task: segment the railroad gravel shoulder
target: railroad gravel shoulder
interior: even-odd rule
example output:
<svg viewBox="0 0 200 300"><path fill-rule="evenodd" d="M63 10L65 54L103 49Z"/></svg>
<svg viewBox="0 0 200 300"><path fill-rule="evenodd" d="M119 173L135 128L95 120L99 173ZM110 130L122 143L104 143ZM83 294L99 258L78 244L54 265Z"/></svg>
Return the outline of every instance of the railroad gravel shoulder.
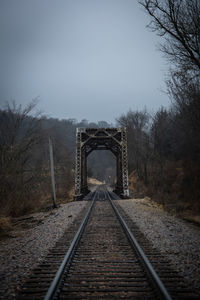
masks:
<svg viewBox="0 0 200 300"><path fill-rule="evenodd" d="M148 197L143 199L116 200L128 215L136 224L144 234L158 250L170 260L175 269L179 271L186 279L189 285L194 288L200 293L200 253L199 249L200 241L200 227L170 215L157 206Z"/></svg>
<svg viewBox="0 0 200 300"><path fill-rule="evenodd" d="M88 201L81 201L77 202L74 202L63 204L58 208L47 212L42 212L30 215L17 219L14 225L16 229L12 232L10 237L0 242L0 299L15 298L16 293L21 283L28 277L31 272L41 261L47 254L49 249L51 249L72 223L82 210L88 203Z"/></svg>

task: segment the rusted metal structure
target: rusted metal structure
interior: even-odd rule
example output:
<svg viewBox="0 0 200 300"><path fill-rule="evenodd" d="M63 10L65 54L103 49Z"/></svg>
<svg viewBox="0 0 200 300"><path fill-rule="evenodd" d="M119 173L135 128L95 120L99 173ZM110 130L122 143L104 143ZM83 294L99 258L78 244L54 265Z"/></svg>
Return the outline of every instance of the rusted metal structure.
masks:
<svg viewBox="0 0 200 300"><path fill-rule="evenodd" d="M128 166L127 149L127 145L126 128L122 127L123 128L77 128L76 139L76 159L75 182L75 200L79 200L83 198L89 191L87 183L87 158L90 153L95 150L109 150L115 155L116 159L116 186L114 192L122 198L129 198L128 179Z"/></svg>

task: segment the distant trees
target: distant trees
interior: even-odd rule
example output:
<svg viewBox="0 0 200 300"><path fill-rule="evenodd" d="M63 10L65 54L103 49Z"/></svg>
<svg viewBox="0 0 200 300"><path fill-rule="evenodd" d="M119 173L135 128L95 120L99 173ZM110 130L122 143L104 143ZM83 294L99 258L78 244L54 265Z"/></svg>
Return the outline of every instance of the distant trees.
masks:
<svg viewBox="0 0 200 300"><path fill-rule="evenodd" d="M114 183L116 175L116 158L111 151L104 150L98 151L100 150L96 151L93 151L88 157L88 175L89 177L93 177L101 181L105 180L108 183Z"/></svg>
<svg viewBox="0 0 200 300"><path fill-rule="evenodd" d="M200 173L200 2L196 0L141 0L139 2L150 16L151 20L148 26L151 30L156 32L161 38L160 50L164 53L170 63L170 67L167 82L167 90L172 102L170 109L165 109L161 107L151 118L146 111L135 112L130 111L125 115L121 115L117 120L118 125L127 127L128 139L129 167L130 171L135 171L137 175L154 195L161 193L165 199L170 197L177 201L193 201L200 210L199 196L200 198L200 187L199 183Z"/></svg>
<svg viewBox="0 0 200 300"><path fill-rule="evenodd" d="M181 149L181 157L187 157L191 158L200 162L200 83L198 79L194 80L189 80L184 77L180 78L173 78L168 83L168 89L173 101L173 111L176 116L175 120L176 124L177 138L179 146ZM199 73L199 79L200 77L200 71Z"/></svg>
<svg viewBox="0 0 200 300"><path fill-rule="evenodd" d="M134 174L135 182L133 185L135 196L145 194L156 197L160 202L171 203L187 202L188 206L193 206L196 210L200 209L199 197L200 195L199 179L200 170L198 158L200 154L199 147L199 143L197 143L198 135L196 131L196 141L194 135L188 132L191 128L185 119L181 116L180 112L173 108L167 109L162 107L151 117L146 110L140 111L130 111L126 114L121 115L117 120L118 126L123 126L127 127L128 147L129 174ZM141 183L145 184L142 189ZM187 131L188 137L185 136Z"/></svg>
<svg viewBox="0 0 200 300"><path fill-rule="evenodd" d="M51 136L53 141L57 195L58 199L64 200L68 197L74 183L73 170L73 157L72 153L75 143L75 130L76 126L72 120L65 120L61 121L54 119L48 119L38 113L33 114L37 103L33 101L24 108L20 105L13 103L7 105L6 109L0 111L0 194L1 214L10 215L14 216L34 210L51 203L51 194L50 173L48 137Z"/></svg>
<svg viewBox="0 0 200 300"><path fill-rule="evenodd" d="M23 109L20 105L10 105L0 113L0 203L2 208L1 213L16 215L22 214L41 206L47 205L47 200L51 205L51 190L48 139L49 135L53 141L57 198L64 201L73 195L74 173L76 128L82 126L92 126L87 120L83 120L79 123L72 119L64 120L42 117L38 115L31 116L36 105L32 103ZM129 173L133 172L144 185L149 196L159 195L159 199L172 199L176 201L190 199L199 208L200 189L199 184L200 141L199 128L200 124L199 103L199 87L190 82L190 90L183 87L169 90L174 100L172 107L168 110L162 107L152 116L145 110L137 111L131 110L117 118L117 126L127 127L129 168ZM110 151L94 151L88 159L88 165L89 175L101 180L105 179L112 183L115 176L115 159ZM102 122L91 124L96 127L102 126L109 127L109 123Z"/></svg>
<svg viewBox="0 0 200 300"><path fill-rule="evenodd" d="M37 104L34 100L24 108L20 105L13 103L8 105L4 110L0 110L0 196L1 214L14 216L26 213L44 206L51 205L51 190L48 137L51 137L53 143L54 153L55 175L57 197L58 201L65 201L73 197L74 177L75 151L76 139L76 127L87 127L91 126L98 127L102 126L107 127L111 125L104 121L96 123L89 123L86 119L79 122L73 119L61 120L42 116L38 113L34 113ZM103 160L100 152L94 152L90 160L91 169L89 174L92 176L99 174L100 180L105 173L112 174L113 178L115 175L110 170L104 170L110 168L110 153L105 153ZM114 163L112 159L111 164L111 169ZM98 174L94 172L98 169Z"/></svg>
<svg viewBox="0 0 200 300"><path fill-rule="evenodd" d="M166 169L165 167L168 162L172 160L173 162L175 155L175 145L174 134L173 117L171 113L162 107L156 112L156 113L153 117L152 123L149 134L150 134L151 146L151 163L149 172L151 179L150 181L153 189L158 189L158 185L161 189L166 179Z"/></svg>
<svg viewBox="0 0 200 300"><path fill-rule="evenodd" d="M148 179L147 172L147 167L149 160L149 139L148 130L150 117L146 110L140 111L130 111L126 114L122 114L116 121L118 126L125 127L127 128L128 147L129 163L129 170L136 170L138 175L140 179L143 179L146 184Z"/></svg>
<svg viewBox="0 0 200 300"><path fill-rule="evenodd" d="M173 107L174 112L177 114L177 128L180 127L186 134L185 139L185 143L190 140L190 136L199 136L200 128L200 76L200 4L199 0L144 0L139 1L146 11L151 17L151 21L148 27L153 31L163 38L160 48L167 58L171 63L170 71L167 82L168 92L172 99ZM195 142L196 143L199 137Z"/></svg>
<svg viewBox="0 0 200 300"><path fill-rule="evenodd" d="M29 197L30 185L36 189L36 171L34 168L37 158L34 154L34 150L36 149L37 145L41 143L42 137L40 123L40 119L37 114L33 117L29 116L37 103L32 102L24 108L14 103L11 105L7 105L7 107L4 111L0 111L0 154L1 158L0 163L0 188L1 208L9 211L12 210L12 212L23 209L30 204L28 200ZM23 202L26 197L27 199L26 203Z"/></svg>

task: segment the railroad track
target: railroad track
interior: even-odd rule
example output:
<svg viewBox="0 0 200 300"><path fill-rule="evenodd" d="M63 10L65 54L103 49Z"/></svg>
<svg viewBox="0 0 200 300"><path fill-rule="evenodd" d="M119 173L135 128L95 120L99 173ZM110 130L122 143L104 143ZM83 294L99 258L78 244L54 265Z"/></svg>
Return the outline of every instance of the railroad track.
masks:
<svg viewBox="0 0 200 300"><path fill-rule="evenodd" d="M44 262L31 278L27 281L17 299L43 299L47 300L52 299L142 299L200 299L193 294L187 287L183 280L176 271L172 270L169 264L149 243L128 217L113 201L117 196L113 193L108 192L105 186L101 186L97 191L91 194L91 203L85 216L70 245L66 251L66 245L58 246L50 253L50 257ZM62 258L59 263L58 257ZM55 268L58 269L55 275ZM144 254L143 249L147 255Z"/></svg>

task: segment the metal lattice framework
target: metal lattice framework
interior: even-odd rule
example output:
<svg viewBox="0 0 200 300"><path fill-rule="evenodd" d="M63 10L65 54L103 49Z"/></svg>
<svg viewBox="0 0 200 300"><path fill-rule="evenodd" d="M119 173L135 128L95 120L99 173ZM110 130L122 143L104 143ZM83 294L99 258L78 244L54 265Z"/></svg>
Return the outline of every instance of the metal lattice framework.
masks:
<svg viewBox="0 0 200 300"><path fill-rule="evenodd" d="M89 192L87 182L87 158L90 153L95 150L109 150L115 155L116 159L116 171L117 179L115 191L120 197L125 198L129 197L128 180L128 166L127 149L127 145L126 128L122 127L123 128L77 128L76 139L77 144L76 151L76 159L75 182L75 199L78 200L83 198Z"/></svg>

